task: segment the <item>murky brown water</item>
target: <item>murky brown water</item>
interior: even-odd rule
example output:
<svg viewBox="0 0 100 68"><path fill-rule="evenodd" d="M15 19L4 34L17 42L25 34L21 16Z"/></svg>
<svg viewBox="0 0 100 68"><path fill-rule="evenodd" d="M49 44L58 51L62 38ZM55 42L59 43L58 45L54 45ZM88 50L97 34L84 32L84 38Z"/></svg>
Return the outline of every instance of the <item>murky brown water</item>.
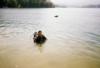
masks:
<svg viewBox="0 0 100 68"><path fill-rule="evenodd" d="M100 68L100 20L100 9L67 9L69 8L65 9L55 8L57 9L0 9L0 68ZM33 35L32 36L33 32L38 31L38 30L42 30L48 39L46 43L42 45L38 45L34 44L32 39ZM60 15L59 16L58 18L53 17L56 15Z"/></svg>

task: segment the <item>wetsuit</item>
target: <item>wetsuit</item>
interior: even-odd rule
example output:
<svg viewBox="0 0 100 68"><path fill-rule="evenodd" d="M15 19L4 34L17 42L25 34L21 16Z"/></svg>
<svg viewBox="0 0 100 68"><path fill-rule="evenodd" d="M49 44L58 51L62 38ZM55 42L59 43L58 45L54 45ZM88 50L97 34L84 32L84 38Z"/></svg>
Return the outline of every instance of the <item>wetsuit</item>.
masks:
<svg viewBox="0 0 100 68"><path fill-rule="evenodd" d="M42 36L38 36L35 40L36 43L44 43L46 40L46 38L43 34Z"/></svg>

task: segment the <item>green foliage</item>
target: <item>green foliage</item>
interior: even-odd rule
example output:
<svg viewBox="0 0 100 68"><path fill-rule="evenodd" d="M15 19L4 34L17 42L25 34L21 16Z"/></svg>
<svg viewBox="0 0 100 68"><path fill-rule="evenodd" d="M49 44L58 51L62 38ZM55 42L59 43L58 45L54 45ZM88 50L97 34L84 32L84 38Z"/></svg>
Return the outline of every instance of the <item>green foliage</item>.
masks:
<svg viewBox="0 0 100 68"><path fill-rule="evenodd" d="M52 3L50 2L45 1L47 0L0 0L0 8L8 7L9 8L33 8L46 7L54 7Z"/></svg>

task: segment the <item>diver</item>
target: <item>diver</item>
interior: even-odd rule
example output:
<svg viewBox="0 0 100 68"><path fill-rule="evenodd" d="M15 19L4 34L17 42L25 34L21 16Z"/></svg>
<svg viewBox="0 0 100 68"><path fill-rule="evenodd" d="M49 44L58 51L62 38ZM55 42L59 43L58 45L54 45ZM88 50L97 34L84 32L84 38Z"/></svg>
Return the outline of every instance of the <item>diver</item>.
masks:
<svg viewBox="0 0 100 68"><path fill-rule="evenodd" d="M41 29L40 32L39 30L37 34L35 31L34 36L34 42L40 44L44 43L47 39L42 33Z"/></svg>

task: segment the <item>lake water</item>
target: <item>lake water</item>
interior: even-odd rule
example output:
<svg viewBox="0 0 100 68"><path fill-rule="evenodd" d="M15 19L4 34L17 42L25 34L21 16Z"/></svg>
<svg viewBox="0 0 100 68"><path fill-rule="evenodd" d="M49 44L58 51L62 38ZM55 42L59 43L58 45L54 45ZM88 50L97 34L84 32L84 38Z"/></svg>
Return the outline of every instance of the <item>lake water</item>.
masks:
<svg viewBox="0 0 100 68"><path fill-rule="evenodd" d="M48 9L43 8L41 9L0 9L0 68L100 68L100 9L94 8L46 8ZM41 45L37 45L33 43L33 33L38 30L42 30L44 35L48 38L48 39L45 44ZM57 15L60 17L55 17L53 16Z"/></svg>

